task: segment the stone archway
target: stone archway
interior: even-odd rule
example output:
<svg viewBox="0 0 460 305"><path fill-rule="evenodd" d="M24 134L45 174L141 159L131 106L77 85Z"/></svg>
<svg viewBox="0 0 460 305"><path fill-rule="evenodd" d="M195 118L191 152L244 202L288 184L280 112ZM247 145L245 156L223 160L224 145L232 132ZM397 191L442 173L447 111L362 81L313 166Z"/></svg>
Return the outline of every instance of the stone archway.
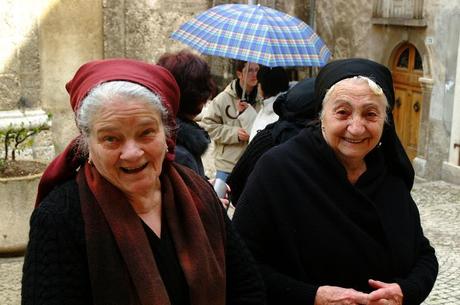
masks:
<svg viewBox="0 0 460 305"><path fill-rule="evenodd" d="M418 78L423 77L423 67L422 58L415 46L409 43L404 43L395 50L391 63L391 67L393 76L396 102L393 112L397 133L411 161L417 156L420 122L423 104L422 88Z"/></svg>

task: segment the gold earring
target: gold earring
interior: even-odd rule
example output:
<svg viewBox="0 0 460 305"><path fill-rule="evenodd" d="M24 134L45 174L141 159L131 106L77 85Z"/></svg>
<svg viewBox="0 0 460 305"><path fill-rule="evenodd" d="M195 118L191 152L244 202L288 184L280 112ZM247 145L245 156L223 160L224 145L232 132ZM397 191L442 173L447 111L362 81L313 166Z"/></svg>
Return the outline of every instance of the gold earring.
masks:
<svg viewBox="0 0 460 305"><path fill-rule="evenodd" d="M88 157L87 163L92 167L94 165L91 159L89 158Z"/></svg>

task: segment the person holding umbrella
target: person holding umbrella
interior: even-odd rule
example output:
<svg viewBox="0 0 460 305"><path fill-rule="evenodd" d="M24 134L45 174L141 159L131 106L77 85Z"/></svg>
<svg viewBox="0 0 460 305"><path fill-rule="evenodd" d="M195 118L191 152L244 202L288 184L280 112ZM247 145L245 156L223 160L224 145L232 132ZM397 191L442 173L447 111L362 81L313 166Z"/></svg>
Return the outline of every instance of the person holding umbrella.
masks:
<svg viewBox="0 0 460 305"><path fill-rule="evenodd" d="M222 4L213 7L199 14L183 24L171 34L171 38L181 42L193 48L202 54L234 59L270 67L292 67L313 66L321 67L327 63L331 55L329 50L322 40L305 22L291 15L261 5L245 4ZM217 148L216 161L217 174L225 178L232 169L244 149L249 128L238 129L237 121L223 129L224 120L234 118L236 113L225 113L226 107L223 109L211 104L215 115L205 119L211 137L216 139ZM235 112L239 114L240 110L244 110L245 104L238 104L239 108L233 106ZM240 131L239 136L235 130Z"/></svg>
<svg viewBox="0 0 460 305"><path fill-rule="evenodd" d="M219 94L215 97L205 109L201 121L203 127L209 134L215 143L215 156L216 178L225 181L247 146L249 138L249 133L255 120L261 99L258 95L257 86L258 82L257 78L257 74L259 70L259 65L255 63L251 63L240 61L236 61L236 78Z"/></svg>

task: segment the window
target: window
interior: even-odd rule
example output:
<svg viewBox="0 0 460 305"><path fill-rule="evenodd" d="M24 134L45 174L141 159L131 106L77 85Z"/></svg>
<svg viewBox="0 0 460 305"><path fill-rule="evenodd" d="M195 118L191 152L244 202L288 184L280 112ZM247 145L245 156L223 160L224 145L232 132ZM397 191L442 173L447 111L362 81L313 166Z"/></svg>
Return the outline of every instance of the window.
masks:
<svg viewBox="0 0 460 305"><path fill-rule="evenodd" d="M397 66L398 68L402 68L407 69L409 64L409 48L406 48L401 54L397 62Z"/></svg>
<svg viewBox="0 0 460 305"><path fill-rule="evenodd" d="M419 27L426 27L426 23L423 19L423 0L373 0L373 24L394 25L399 25Z"/></svg>
<svg viewBox="0 0 460 305"><path fill-rule="evenodd" d="M415 46L409 43L400 46L395 56L396 56L393 63L393 70L399 73L408 73L423 74L423 65L422 58L419 52L415 47Z"/></svg>
<svg viewBox="0 0 460 305"><path fill-rule="evenodd" d="M415 55L414 70L418 70L423 71L422 60L421 56L420 55L420 54L416 48L415 50Z"/></svg>

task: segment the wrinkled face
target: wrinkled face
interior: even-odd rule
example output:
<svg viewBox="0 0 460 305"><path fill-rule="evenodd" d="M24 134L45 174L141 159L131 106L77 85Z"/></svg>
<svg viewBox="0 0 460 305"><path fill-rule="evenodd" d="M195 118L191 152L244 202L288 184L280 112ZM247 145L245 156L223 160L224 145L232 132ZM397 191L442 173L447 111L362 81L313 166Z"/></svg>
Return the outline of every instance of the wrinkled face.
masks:
<svg viewBox="0 0 460 305"><path fill-rule="evenodd" d="M358 162L364 161L364 157L379 143L383 130L384 123L386 116L386 99L383 94L379 96L372 92L366 80L358 79L346 79L336 83L335 88L323 106L322 120L323 135L326 141L334 151L339 160L343 163Z"/></svg>
<svg viewBox="0 0 460 305"><path fill-rule="evenodd" d="M89 138L89 156L94 165L101 175L127 195L145 192L159 183L159 179L162 169L162 165L166 152L166 136L160 113L144 102L139 100L115 100L100 109L91 125L91 132Z"/></svg>
<svg viewBox="0 0 460 305"><path fill-rule="evenodd" d="M258 83L257 78L257 74L259 70L259 65L255 63L249 63L249 71L248 68L248 63L246 63L242 71L237 71L237 76L240 82L240 83L242 87L245 81L244 75L245 76L247 71L246 89L247 91L251 91Z"/></svg>

